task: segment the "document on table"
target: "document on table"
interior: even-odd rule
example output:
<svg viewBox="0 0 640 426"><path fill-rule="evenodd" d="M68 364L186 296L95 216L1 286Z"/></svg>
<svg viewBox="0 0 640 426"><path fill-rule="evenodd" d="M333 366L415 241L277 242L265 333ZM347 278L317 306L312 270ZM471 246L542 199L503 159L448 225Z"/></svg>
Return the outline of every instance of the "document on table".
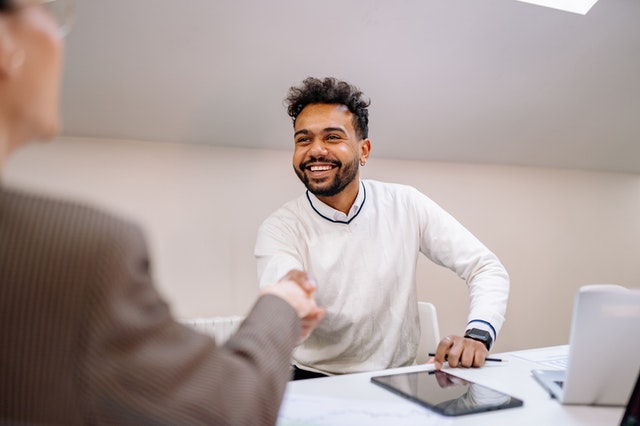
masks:
<svg viewBox="0 0 640 426"><path fill-rule="evenodd" d="M301 395L285 393L277 424L279 426L351 426L355 425L386 426L399 424L409 426L413 425L438 424L447 425L451 423L451 419L439 415L419 405L400 400L396 401L373 401L353 399L340 399L332 397L312 395Z"/></svg>
<svg viewBox="0 0 640 426"><path fill-rule="evenodd" d="M562 346L557 346L553 347L518 351L518 354L512 356L551 367L562 369L566 369L569 349L569 345L564 345Z"/></svg>

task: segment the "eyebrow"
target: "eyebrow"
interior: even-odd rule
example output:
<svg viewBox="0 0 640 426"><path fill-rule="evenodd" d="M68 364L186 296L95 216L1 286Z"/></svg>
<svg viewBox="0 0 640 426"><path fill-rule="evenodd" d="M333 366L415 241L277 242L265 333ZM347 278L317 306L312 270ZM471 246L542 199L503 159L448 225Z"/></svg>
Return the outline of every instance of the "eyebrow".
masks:
<svg viewBox="0 0 640 426"><path fill-rule="evenodd" d="M340 132L344 134L348 133L343 128L339 127L328 127L323 129L322 129L321 133ZM300 134L304 134L306 135L312 133L308 130L306 129L303 129L299 130L294 133L294 137Z"/></svg>
<svg viewBox="0 0 640 426"><path fill-rule="evenodd" d="M339 132L346 134L346 132L343 128L337 127L330 127L323 129L322 133Z"/></svg>

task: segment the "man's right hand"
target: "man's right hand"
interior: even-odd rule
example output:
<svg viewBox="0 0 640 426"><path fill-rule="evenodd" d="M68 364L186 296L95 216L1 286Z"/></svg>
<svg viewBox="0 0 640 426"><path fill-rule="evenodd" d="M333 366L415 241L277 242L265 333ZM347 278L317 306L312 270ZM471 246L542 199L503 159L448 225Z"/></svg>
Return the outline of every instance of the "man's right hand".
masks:
<svg viewBox="0 0 640 426"><path fill-rule="evenodd" d="M317 326L323 318L325 313L324 309L318 307L313 297L313 294L317 288L315 281L309 277L308 273L298 270L291 270L278 282L263 289L260 293L261 295L270 294L280 297L292 306L301 320L302 327L301 334L298 344L303 342Z"/></svg>

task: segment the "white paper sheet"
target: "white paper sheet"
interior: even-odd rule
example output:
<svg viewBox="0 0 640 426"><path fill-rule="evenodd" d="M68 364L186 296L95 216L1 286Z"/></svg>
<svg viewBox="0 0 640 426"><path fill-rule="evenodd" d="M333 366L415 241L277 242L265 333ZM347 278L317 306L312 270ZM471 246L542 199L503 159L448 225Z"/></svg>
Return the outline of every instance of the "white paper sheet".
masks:
<svg viewBox="0 0 640 426"><path fill-rule="evenodd" d="M399 401L371 401L352 399L339 399L325 396L285 394L283 403L277 423L278 426L343 426L366 425L371 426L410 425L423 426L427 424L450 424L451 420L416 404Z"/></svg>
<svg viewBox="0 0 640 426"><path fill-rule="evenodd" d="M517 355L511 355L531 362L535 362L552 368L565 369L568 357L569 345L565 345L563 346L559 346L547 348L519 351Z"/></svg>

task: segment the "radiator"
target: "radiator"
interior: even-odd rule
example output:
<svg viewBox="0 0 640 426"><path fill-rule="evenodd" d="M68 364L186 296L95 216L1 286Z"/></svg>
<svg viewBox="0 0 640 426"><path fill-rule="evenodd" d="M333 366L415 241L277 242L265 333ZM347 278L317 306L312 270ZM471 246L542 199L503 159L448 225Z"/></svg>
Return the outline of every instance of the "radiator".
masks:
<svg viewBox="0 0 640 426"><path fill-rule="evenodd" d="M192 328L202 333L210 335L214 337L218 345L224 344L228 339L238 328L240 324L244 319L244 316L227 316L223 317L197 318L189 318L179 319L179 322Z"/></svg>

